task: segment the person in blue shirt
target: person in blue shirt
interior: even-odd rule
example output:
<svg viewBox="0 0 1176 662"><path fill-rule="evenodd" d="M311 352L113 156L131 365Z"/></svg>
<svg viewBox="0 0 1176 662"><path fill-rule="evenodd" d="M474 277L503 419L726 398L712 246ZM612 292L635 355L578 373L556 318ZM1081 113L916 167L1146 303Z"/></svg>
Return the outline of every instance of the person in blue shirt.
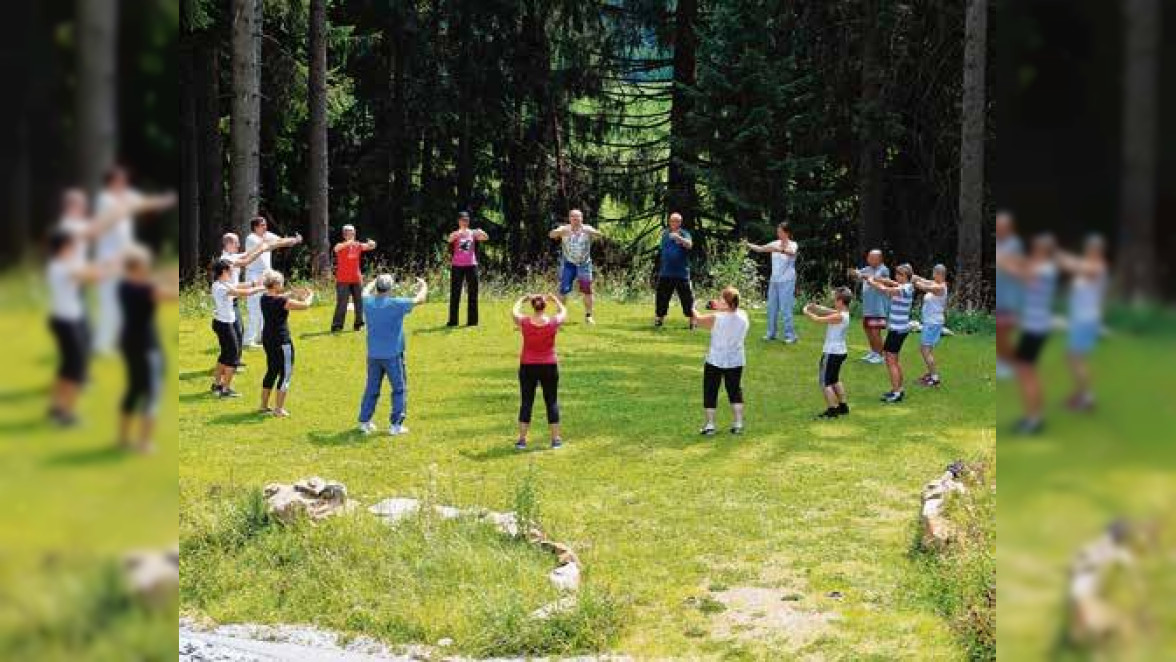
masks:
<svg viewBox="0 0 1176 662"><path fill-rule="evenodd" d="M691 234L682 227L683 221L681 214L674 212L669 216L667 227L663 232L660 243L660 265L656 290L655 317L655 327L662 327L672 296L676 292L684 314L690 321L690 329L695 327L692 313L694 302L694 298L690 278L689 253L693 246Z"/></svg>
<svg viewBox="0 0 1176 662"><path fill-rule="evenodd" d="M359 415L359 428L365 435L376 431L376 427L371 421L377 405L383 380L387 378L392 388L393 404L391 413L389 434L394 436L408 433L408 428L404 425L407 403L407 377L405 364L404 319L417 306L426 301L428 285L421 279L416 279L417 290L413 298L392 297L393 280L390 275L382 274L366 286L362 298L367 330L367 378Z"/></svg>

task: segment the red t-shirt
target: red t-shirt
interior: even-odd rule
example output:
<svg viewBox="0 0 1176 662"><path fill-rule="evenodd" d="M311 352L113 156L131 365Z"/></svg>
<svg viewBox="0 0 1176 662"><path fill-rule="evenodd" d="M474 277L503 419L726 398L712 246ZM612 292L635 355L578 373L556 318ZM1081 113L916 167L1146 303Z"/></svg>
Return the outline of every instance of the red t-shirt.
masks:
<svg viewBox="0 0 1176 662"><path fill-rule="evenodd" d="M558 363L555 347L555 340L560 324L555 318L549 318L547 325L535 325L531 318L527 317L522 320L520 327L523 337L523 345L521 357L521 365L546 365Z"/></svg>
<svg viewBox="0 0 1176 662"><path fill-rule="evenodd" d="M337 283L351 284L362 283L360 267L361 258L363 251L363 246L356 244L345 247L342 251L336 252L337 264L337 272L336 279Z"/></svg>

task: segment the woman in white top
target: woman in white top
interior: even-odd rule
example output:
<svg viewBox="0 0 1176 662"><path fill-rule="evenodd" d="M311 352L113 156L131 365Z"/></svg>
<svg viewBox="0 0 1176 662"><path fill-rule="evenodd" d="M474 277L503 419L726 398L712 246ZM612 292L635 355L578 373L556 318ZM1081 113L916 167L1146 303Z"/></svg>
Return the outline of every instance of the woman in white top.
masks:
<svg viewBox="0 0 1176 662"><path fill-rule="evenodd" d="M87 378L89 355L89 344L81 285L100 281L108 276L111 269L88 265L76 255L82 244L73 233L60 229L52 234L49 241L50 259L46 272L50 296L50 316L49 325L58 346L60 363L51 392L50 418L59 425L69 427L77 424L76 407L78 395Z"/></svg>
<svg viewBox="0 0 1176 662"><path fill-rule="evenodd" d="M1088 411L1095 406L1088 357L1093 350L1101 332L1103 303L1109 272L1105 249L1105 243L1101 236L1093 235L1086 239L1082 256L1076 256L1059 250L1058 263L1062 270L1070 274L1068 359L1075 382L1075 389L1066 403L1069 408L1078 411Z"/></svg>
<svg viewBox="0 0 1176 662"><path fill-rule="evenodd" d="M946 302L948 297L948 287L946 279L946 267L938 263L933 269L933 279L927 279L914 275L912 281L916 289L924 292L922 307L922 326L920 350L928 371L918 380L923 386L934 387L940 386L941 382L934 354L934 349L940 341L945 323Z"/></svg>
<svg viewBox="0 0 1176 662"><path fill-rule="evenodd" d="M827 325L825 339L819 369L819 381L827 406L826 410L817 416L818 419L832 419L849 414L845 390L840 378L840 370L848 355L846 339L850 318L849 307L853 299L852 290L847 287L839 287L834 292L834 308L830 309L813 303L807 304L803 310L804 314L815 322Z"/></svg>
<svg viewBox="0 0 1176 662"><path fill-rule="evenodd" d="M741 385L742 374L745 363L745 340L750 325L745 312L739 309L740 297L738 290L728 286L721 292L721 298L714 303L715 314L703 314L693 311L693 318L696 324L711 331L710 344L704 367L703 396L706 423L700 432L704 435L715 435L715 418L720 382L724 385L734 413L734 421L729 431L733 434L742 434L744 425L743 421L744 403Z"/></svg>
<svg viewBox="0 0 1176 662"><path fill-rule="evenodd" d="M237 297L248 296L265 291L264 287L254 285L242 286L231 281L233 267L230 262L218 259L213 268L214 280L211 287L214 310L212 328L218 339L220 349L211 390L215 394L223 398L239 397L240 394L232 390L231 385L240 355L240 341L234 327L237 318L233 300Z"/></svg>
<svg viewBox="0 0 1176 662"><path fill-rule="evenodd" d="M788 344L795 343L798 339L794 329L793 318L793 311L797 278L795 268L798 245L793 239L788 223L782 222L777 227L777 240L761 246L744 241L745 247L753 252L770 254L771 262L771 272L768 293L768 325L765 340L770 341L777 338L778 319L782 315L784 319L783 328L783 341Z"/></svg>

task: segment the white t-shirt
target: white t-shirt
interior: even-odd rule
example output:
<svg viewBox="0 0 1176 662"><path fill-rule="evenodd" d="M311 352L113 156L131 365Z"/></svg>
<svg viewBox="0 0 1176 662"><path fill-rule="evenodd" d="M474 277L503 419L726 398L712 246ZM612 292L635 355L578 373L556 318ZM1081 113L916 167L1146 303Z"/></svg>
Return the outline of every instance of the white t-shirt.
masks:
<svg viewBox="0 0 1176 662"><path fill-rule="evenodd" d="M746 313L742 310L738 310L733 313L727 312L721 312L716 315L714 326L711 332L709 350L706 358L706 362L716 367L726 369L738 367L745 365L745 341L749 328L749 321Z"/></svg>
<svg viewBox="0 0 1176 662"><path fill-rule="evenodd" d="M827 325L823 349L823 352L827 354L848 354L846 339L847 333L849 326L850 314L847 310L840 313L842 322Z"/></svg>
<svg viewBox="0 0 1176 662"><path fill-rule="evenodd" d="M941 325L945 324L945 311L948 294L946 284L942 295L938 295L931 292L926 292L923 297L922 316L922 322L926 325Z"/></svg>
<svg viewBox="0 0 1176 662"><path fill-rule="evenodd" d="M220 256L220 260L228 262L232 266L235 262L235 261L244 257L246 253L230 253L224 250ZM240 281L240 277L241 267L231 266L230 269L230 283L237 285Z"/></svg>
<svg viewBox="0 0 1176 662"><path fill-rule="evenodd" d="M1097 276L1079 275L1072 280L1069 302L1069 310L1072 323L1079 324L1091 324L1098 323L1102 320L1103 301L1108 279L1105 273Z"/></svg>
<svg viewBox="0 0 1176 662"><path fill-rule="evenodd" d="M771 272L770 281L775 282L787 282L796 280L795 264L797 255L798 245L795 241L789 241L786 247L779 239L768 244L767 246L778 250L784 248L793 251L792 255L781 252L774 252L770 253L771 261Z"/></svg>
<svg viewBox="0 0 1176 662"><path fill-rule="evenodd" d="M63 321L74 322L84 319L84 310L81 291L81 283L77 277L80 266L72 259L53 259L48 265L46 275L50 293L50 310L52 318Z"/></svg>
<svg viewBox="0 0 1176 662"><path fill-rule="evenodd" d="M73 237L75 246L74 255L72 259L75 264L84 265L89 258L90 250L90 240L86 235L90 227L90 221L82 217L63 217L59 224L59 228Z"/></svg>
<svg viewBox="0 0 1176 662"><path fill-rule="evenodd" d="M258 256L259 257L246 267L245 272L248 279L253 280L260 277L263 273L271 268L272 260L272 253L267 251ZM273 233L267 231L264 237L259 237L255 232L250 232L245 239L245 246L246 252L250 252L263 242L272 242L277 241L280 237Z"/></svg>
<svg viewBox="0 0 1176 662"><path fill-rule="evenodd" d="M108 260L119 255L134 242L133 222L132 215L127 213L97 239L95 243L95 257L100 261ZM121 198L123 203L134 205L143 197L136 190L128 189L119 196L113 194L107 191L103 191L98 195L96 205L96 216L102 215Z"/></svg>
<svg viewBox="0 0 1176 662"><path fill-rule="evenodd" d="M233 304L233 296L230 290L235 286L227 282L218 280L213 282L211 290L214 306L214 319L220 322L231 324L235 323L236 316Z"/></svg>

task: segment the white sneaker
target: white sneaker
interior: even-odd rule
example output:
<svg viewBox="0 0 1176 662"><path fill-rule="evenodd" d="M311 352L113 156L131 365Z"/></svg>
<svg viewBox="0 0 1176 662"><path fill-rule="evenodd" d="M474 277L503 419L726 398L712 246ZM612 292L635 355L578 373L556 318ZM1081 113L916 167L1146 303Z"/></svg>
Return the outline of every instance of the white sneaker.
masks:
<svg viewBox="0 0 1176 662"><path fill-rule="evenodd" d="M871 358L867 359L867 363L876 365L884 363L885 359L880 354L874 354Z"/></svg>
<svg viewBox="0 0 1176 662"><path fill-rule="evenodd" d="M360 423L358 428L360 432L366 435L371 434L377 431L377 428L375 424L371 422L366 422L364 423Z"/></svg>
<svg viewBox="0 0 1176 662"><path fill-rule="evenodd" d="M389 430L389 436L397 436L407 434L409 431L409 427L402 425L392 425Z"/></svg>
<svg viewBox="0 0 1176 662"><path fill-rule="evenodd" d="M998 361L996 365L996 378L999 380L1007 380L1013 377L1013 371L1007 363L1003 361Z"/></svg>
<svg viewBox="0 0 1176 662"><path fill-rule="evenodd" d="M863 362L870 362L877 354L871 350L861 357L860 360Z"/></svg>

